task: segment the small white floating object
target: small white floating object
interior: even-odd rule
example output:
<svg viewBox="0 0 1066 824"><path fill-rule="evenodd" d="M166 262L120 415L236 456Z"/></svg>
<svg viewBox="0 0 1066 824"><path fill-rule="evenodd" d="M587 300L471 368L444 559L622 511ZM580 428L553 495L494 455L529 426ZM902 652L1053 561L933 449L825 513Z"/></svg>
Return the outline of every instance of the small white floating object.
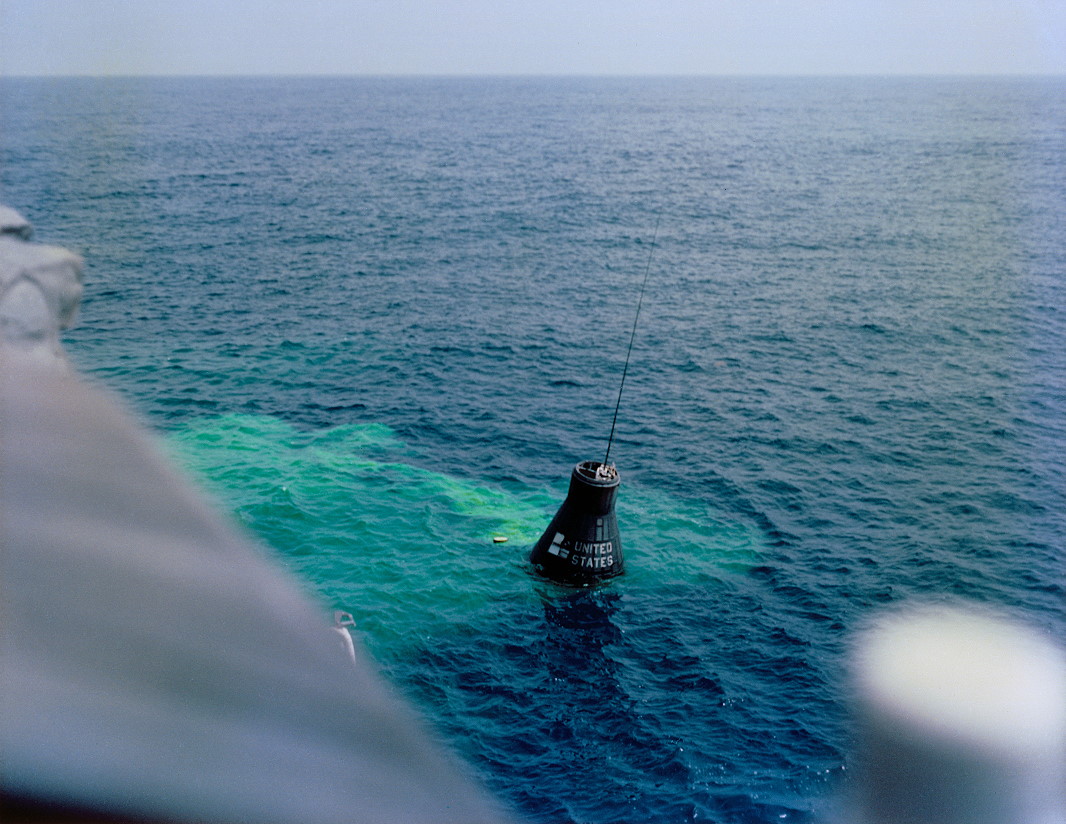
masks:
<svg viewBox="0 0 1066 824"><path fill-rule="evenodd" d="M348 628L357 625L351 614L337 609L334 613L334 624L332 628L340 637L342 648L348 658L355 664L356 658L353 639Z"/></svg>
<svg viewBox="0 0 1066 824"><path fill-rule="evenodd" d="M508 538L505 536L493 536L493 542L498 544L507 542Z"/></svg>

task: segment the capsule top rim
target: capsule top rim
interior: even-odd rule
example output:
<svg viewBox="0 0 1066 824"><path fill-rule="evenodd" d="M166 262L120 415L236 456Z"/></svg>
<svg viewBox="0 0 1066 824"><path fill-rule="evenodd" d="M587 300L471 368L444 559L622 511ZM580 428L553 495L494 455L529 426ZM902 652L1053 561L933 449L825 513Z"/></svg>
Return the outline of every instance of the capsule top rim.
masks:
<svg viewBox="0 0 1066 824"><path fill-rule="evenodd" d="M604 464L600 461L588 460L580 462L575 466L572 475L586 484L595 486L608 487L617 486L620 482L620 476L616 467L612 464Z"/></svg>

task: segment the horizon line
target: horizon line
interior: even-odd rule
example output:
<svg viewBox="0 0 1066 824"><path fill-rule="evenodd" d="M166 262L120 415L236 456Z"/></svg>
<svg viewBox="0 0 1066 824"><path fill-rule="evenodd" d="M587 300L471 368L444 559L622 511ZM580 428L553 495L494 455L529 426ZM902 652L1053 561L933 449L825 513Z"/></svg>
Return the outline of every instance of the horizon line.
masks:
<svg viewBox="0 0 1066 824"><path fill-rule="evenodd" d="M1038 79L1066 78L1066 72L895 72L802 72L792 73L770 72L644 72L331 72L246 72L204 73L200 72L94 73L83 72L65 73L51 72L41 73L0 71L0 81L7 79L486 79L782 79L1019 79L1027 78Z"/></svg>

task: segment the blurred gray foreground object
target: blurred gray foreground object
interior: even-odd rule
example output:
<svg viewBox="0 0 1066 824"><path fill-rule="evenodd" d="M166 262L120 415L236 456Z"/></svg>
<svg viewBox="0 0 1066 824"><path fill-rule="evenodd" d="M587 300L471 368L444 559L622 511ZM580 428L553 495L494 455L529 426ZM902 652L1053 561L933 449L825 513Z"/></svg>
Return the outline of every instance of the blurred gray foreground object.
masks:
<svg viewBox="0 0 1066 824"><path fill-rule="evenodd" d="M358 646L354 665L318 608L252 544L234 532L162 458L147 435L111 399L68 369L57 346L59 328L70 322L80 294L80 260L69 252L28 242L28 225L9 209L0 209L0 317L0 555L0 753L4 798L156 820L328 824L332 822L490 822L504 819L490 799L435 745L409 708L391 693Z"/></svg>

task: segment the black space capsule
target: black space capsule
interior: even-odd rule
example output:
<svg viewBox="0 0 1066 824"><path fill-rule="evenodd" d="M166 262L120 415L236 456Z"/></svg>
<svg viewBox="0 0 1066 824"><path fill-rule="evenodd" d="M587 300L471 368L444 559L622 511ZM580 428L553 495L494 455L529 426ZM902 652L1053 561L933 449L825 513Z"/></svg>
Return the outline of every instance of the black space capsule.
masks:
<svg viewBox="0 0 1066 824"><path fill-rule="evenodd" d="M546 530L531 551L530 560L535 570L544 577L559 583L578 586L587 586L623 573L623 559L617 519L614 509L616 494L621 480L615 466L594 461L585 461L576 465L572 472L568 494Z"/></svg>

